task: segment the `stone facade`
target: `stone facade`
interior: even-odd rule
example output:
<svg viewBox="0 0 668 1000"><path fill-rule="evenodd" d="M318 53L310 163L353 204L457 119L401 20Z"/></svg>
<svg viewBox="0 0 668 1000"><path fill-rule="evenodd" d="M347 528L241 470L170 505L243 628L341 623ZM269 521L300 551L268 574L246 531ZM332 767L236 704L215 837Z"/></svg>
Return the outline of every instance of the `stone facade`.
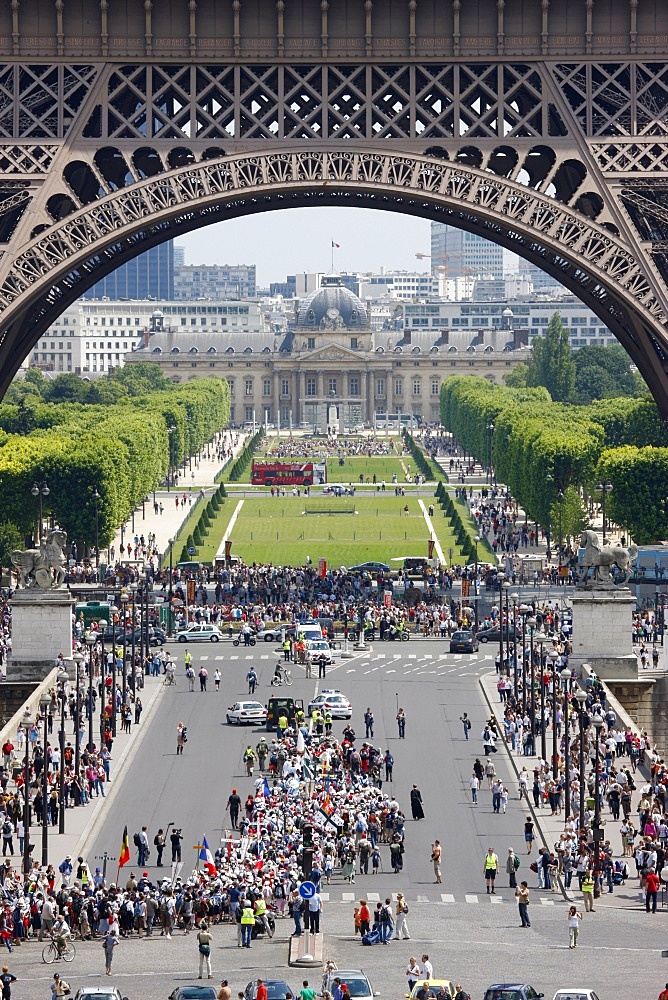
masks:
<svg viewBox="0 0 668 1000"><path fill-rule="evenodd" d="M12 598L12 623L13 649L8 671L8 680L14 682L38 682L44 679L53 668L56 659L61 651L68 659L72 652L72 618L73 600L68 588L45 590L31 589L15 591Z"/></svg>

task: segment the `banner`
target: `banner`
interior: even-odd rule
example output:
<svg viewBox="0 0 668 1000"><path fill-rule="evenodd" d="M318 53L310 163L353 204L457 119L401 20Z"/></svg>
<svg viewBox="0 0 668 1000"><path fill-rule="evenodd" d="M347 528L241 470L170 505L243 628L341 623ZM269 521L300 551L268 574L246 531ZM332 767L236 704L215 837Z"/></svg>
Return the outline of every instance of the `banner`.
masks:
<svg viewBox="0 0 668 1000"><path fill-rule="evenodd" d="M385 590L383 596L383 604L385 608L391 608L392 604L392 599L393 595L392 591Z"/></svg>
<svg viewBox="0 0 668 1000"><path fill-rule="evenodd" d="M320 557L318 561L318 574L320 578L325 578L327 574L327 559Z"/></svg>

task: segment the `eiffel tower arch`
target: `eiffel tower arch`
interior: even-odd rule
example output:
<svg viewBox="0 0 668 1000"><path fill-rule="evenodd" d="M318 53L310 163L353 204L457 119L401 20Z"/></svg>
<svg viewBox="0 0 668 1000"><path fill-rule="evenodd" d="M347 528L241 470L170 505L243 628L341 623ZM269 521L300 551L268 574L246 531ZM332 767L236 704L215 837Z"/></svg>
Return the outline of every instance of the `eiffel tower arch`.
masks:
<svg viewBox="0 0 668 1000"><path fill-rule="evenodd" d="M668 8L658 0L456 0L14 0L0 9L0 392L4 392L24 358L60 312L100 277L158 242L217 221L291 206L330 205L384 209L447 222L491 239L552 274L582 299L612 330L642 372L664 416L668 419Z"/></svg>

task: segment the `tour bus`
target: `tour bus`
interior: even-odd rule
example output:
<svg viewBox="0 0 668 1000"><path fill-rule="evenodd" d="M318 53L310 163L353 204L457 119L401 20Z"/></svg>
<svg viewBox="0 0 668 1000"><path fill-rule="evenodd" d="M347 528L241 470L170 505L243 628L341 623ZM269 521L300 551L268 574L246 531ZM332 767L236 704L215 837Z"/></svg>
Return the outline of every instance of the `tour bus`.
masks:
<svg viewBox="0 0 668 1000"><path fill-rule="evenodd" d="M271 486L302 486L323 485L326 481L326 464L310 461L302 462L259 461L255 459L252 463L251 480L252 485Z"/></svg>

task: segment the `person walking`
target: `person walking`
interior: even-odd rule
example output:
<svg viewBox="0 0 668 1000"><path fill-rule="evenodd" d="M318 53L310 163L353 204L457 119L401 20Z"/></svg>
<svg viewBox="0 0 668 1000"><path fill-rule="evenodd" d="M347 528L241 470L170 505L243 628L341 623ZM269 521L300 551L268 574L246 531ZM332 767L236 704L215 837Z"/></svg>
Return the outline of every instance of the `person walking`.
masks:
<svg viewBox="0 0 668 1000"><path fill-rule="evenodd" d="M492 847L489 847L484 861L484 875L486 883L486 888L487 894L495 894L495 879L498 872L498 858Z"/></svg>
<svg viewBox="0 0 668 1000"><path fill-rule="evenodd" d="M246 899L243 903L243 907L240 918L242 938L242 946L249 949L251 948L252 931L255 921L255 916L251 900Z"/></svg>
<svg viewBox="0 0 668 1000"><path fill-rule="evenodd" d="M373 713L370 707L368 707L364 715L365 731L365 738L369 739L369 738L373 739L374 737L373 726L374 728L374 718Z"/></svg>
<svg viewBox="0 0 668 1000"><path fill-rule="evenodd" d="M201 920L197 936L199 959L199 970L198 979L202 979L205 966L208 980L212 978L211 961L211 948L212 936L208 929L208 925L205 920Z"/></svg>
<svg viewBox="0 0 668 1000"><path fill-rule="evenodd" d="M431 853L431 860L432 860L435 877L435 884L441 884L442 882L441 864L442 856L442 849L439 840L436 839L432 844Z"/></svg>
<svg viewBox="0 0 668 1000"><path fill-rule="evenodd" d="M386 782L393 782L393 772L394 760L393 756L388 748L385 755L383 759L385 767L385 778Z"/></svg>
<svg viewBox="0 0 668 1000"><path fill-rule="evenodd" d="M508 849L508 856L506 864L506 871L509 877L509 888L517 888L516 873L520 866L520 862L519 858L515 853L512 847Z"/></svg>
<svg viewBox="0 0 668 1000"><path fill-rule="evenodd" d="M249 688L248 693L250 695L254 694L258 679L255 669L251 667L246 676Z"/></svg>
<svg viewBox="0 0 668 1000"><path fill-rule="evenodd" d="M527 817L524 826L524 838L527 845L527 855L531 854L533 842L535 838L534 835L534 825L530 817Z"/></svg>
<svg viewBox="0 0 668 1000"><path fill-rule="evenodd" d="M396 717L397 722L398 726L398 734L400 739L404 739L405 735L406 717L403 708L399 708Z"/></svg>
<svg viewBox="0 0 668 1000"><path fill-rule="evenodd" d="M105 957L105 971L107 976L111 976L112 972L112 964L115 947L119 944L119 940L116 934L115 929L118 925L114 923L105 936L103 941L103 945Z"/></svg>
<svg viewBox="0 0 668 1000"><path fill-rule="evenodd" d="M0 984L2 988L2 1000L11 1000L11 987L12 983L17 981L17 977L10 973L8 966L3 966L0 976Z"/></svg>
<svg viewBox="0 0 668 1000"><path fill-rule="evenodd" d="M460 722L462 723L464 735L466 740L469 741L469 732L471 728L471 722L466 712L464 712L460 718Z"/></svg>
<svg viewBox="0 0 668 1000"><path fill-rule="evenodd" d="M202 666L199 671L200 691L202 692L206 692L207 688L208 672L206 668Z"/></svg>
<svg viewBox="0 0 668 1000"><path fill-rule="evenodd" d="M424 815L421 792L419 790L416 784L414 784L410 793L411 812L413 820L417 821L424 819Z"/></svg>
<svg viewBox="0 0 668 1000"><path fill-rule="evenodd" d="M577 911L576 906L570 906L568 914L569 942L569 949L577 948L577 943L580 926L580 922L583 918L582 912Z"/></svg>
<svg viewBox="0 0 668 1000"><path fill-rule="evenodd" d="M177 755L183 755L183 751L187 738L187 727L180 721L177 726Z"/></svg>
<svg viewBox="0 0 668 1000"><path fill-rule="evenodd" d="M410 935L407 920L409 909L402 892L398 892L397 897L395 911L395 928L394 939L399 940L403 939L410 940Z"/></svg>
<svg viewBox="0 0 668 1000"><path fill-rule="evenodd" d="M660 880L653 867L650 867L647 873L645 881L646 895L646 912L650 912L650 904L652 913L656 913L658 893L660 886Z"/></svg>
<svg viewBox="0 0 668 1000"><path fill-rule="evenodd" d="M317 891L313 896L308 899L308 913L309 925L311 933L316 934L320 933L320 918L322 910L322 897Z"/></svg>
<svg viewBox="0 0 668 1000"><path fill-rule="evenodd" d="M52 1000L60 1000L71 992L69 984L63 979L61 977L59 973L54 973L53 982L50 987L52 995Z"/></svg>
<svg viewBox="0 0 668 1000"><path fill-rule="evenodd" d="M233 830L237 829L238 825L239 810L241 806L241 799L237 792L236 788L233 788L228 800L226 808L230 813L230 819Z"/></svg>
<svg viewBox="0 0 668 1000"><path fill-rule="evenodd" d="M214 680L215 690L218 691L220 690L221 672L217 667L214 672Z"/></svg>
<svg viewBox="0 0 668 1000"><path fill-rule="evenodd" d="M409 957L406 970L408 994L412 994L413 989L420 978L421 972L420 966L415 957Z"/></svg>
<svg viewBox="0 0 668 1000"><path fill-rule="evenodd" d="M480 782L475 772L473 772L469 783L471 791L472 800L473 804L478 804L478 791L480 787Z"/></svg>
<svg viewBox="0 0 668 1000"><path fill-rule="evenodd" d="M529 919L528 908L530 902L528 884L526 881L522 881L519 888L516 888L515 895L518 900L518 906L522 928L529 928L531 924Z"/></svg>

